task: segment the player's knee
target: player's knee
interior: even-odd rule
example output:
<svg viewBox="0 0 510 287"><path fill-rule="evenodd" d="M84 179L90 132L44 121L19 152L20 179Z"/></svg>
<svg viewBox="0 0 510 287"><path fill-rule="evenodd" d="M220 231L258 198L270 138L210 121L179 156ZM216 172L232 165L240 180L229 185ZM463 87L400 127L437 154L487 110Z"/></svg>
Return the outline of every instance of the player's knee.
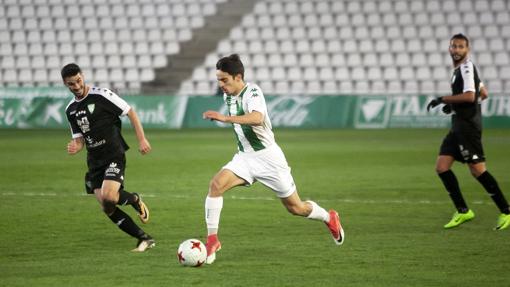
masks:
<svg viewBox="0 0 510 287"><path fill-rule="evenodd" d="M486 171L485 170L473 167L470 166L470 172L473 177L477 178L482 174Z"/></svg>
<svg viewBox="0 0 510 287"><path fill-rule="evenodd" d="M449 167L445 165L443 165L437 164L435 170L437 174L439 174L443 173L449 170Z"/></svg>
<svg viewBox="0 0 510 287"><path fill-rule="evenodd" d="M116 203L113 201L109 199L104 199L102 203L102 207L105 214L110 215L115 212L116 207Z"/></svg>
<svg viewBox="0 0 510 287"><path fill-rule="evenodd" d="M219 196L220 196L223 194L224 188L223 184L218 180L214 178L210 181L209 186L209 195L214 197Z"/></svg>

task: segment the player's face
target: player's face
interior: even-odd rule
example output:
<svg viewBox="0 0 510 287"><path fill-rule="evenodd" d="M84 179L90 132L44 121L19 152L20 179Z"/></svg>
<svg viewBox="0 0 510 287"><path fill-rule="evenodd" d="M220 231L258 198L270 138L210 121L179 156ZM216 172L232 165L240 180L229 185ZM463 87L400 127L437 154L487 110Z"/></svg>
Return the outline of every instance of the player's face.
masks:
<svg viewBox="0 0 510 287"><path fill-rule="evenodd" d="M227 73L220 70L217 70L216 74L219 88L225 93L229 95L236 95L241 91L244 86L244 83L240 74L233 76Z"/></svg>
<svg viewBox="0 0 510 287"><path fill-rule="evenodd" d="M67 88L78 98L82 98L84 96L85 90L85 86L83 78L83 74L79 73L77 75L64 78L64 83Z"/></svg>
<svg viewBox="0 0 510 287"><path fill-rule="evenodd" d="M452 59L454 63L456 63L463 62L467 56L469 52L469 48L466 41L463 39L452 39L450 43L449 51Z"/></svg>

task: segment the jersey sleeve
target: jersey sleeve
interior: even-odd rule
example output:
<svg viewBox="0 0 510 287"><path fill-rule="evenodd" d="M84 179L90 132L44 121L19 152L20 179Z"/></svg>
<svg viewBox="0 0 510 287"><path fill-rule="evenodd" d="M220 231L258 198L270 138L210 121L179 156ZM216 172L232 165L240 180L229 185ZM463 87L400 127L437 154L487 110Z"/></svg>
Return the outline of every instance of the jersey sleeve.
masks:
<svg viewBox="0 0 510 287"><path fill-rule="evenodd" d="M70 127L72 138L75 139L83 136L79 127L76 121L70 114L68 110L66 110L66 114L68 122Z"/></svg>
<svg viewBox="0 0 510 287"><path fill-rule="evenodd" d="M252 113L250 112L256 111L261 113L265 115L266 107L264 96L262 92L259 87L253 87L255 88L250 88L250 90L247 96L247 104L248 112Z"/></svg>
<svg viewBox="0 0 510 287"><path fill-rule="evenodd" d="M472 92L476 92L475 85L475 81L474 76L475 78L474 67L472 63L473 62L462 63L460 69L464 84L463 91L464 92L462 93L471 91Z"/></svg>
<svg viewBox="0 0 510 287"><path fill-rule="evenodd" d="M106 104L107 109L118 116L123 116L127 115L127 114L131 108L127 102L116 94L110 90L106 89L105 89L103 93L104 98L107 99L107 106Z"/></svg>

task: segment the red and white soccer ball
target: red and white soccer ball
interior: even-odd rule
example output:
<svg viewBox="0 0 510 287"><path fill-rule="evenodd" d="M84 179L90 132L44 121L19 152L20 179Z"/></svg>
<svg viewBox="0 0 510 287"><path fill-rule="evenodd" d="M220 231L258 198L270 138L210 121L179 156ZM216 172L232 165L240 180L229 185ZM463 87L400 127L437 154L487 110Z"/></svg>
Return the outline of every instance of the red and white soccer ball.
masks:
<svg viewBox="0 0 510 287"><path fill-rule="evenodd" d="M205 261L207 257L207 253L205 244L203 244L200 240L196 239L188 239L181 243L178 249L177 254L178 260L181 265L187 266L198 267L202 265Z"/></svg>

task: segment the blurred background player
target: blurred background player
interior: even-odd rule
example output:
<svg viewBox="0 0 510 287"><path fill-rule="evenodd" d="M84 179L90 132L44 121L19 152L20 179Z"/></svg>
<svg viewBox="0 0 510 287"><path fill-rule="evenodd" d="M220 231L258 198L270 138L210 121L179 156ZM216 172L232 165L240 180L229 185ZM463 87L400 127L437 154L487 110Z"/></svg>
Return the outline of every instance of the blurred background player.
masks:
<svg viewBox="0 0 510 287"><path fill-rule="evenodd" d="M507 228L510 224L510 211L509 206L495 178L487 171L482 143L481 141L482 133L481 101L488 96L488 92L481 81L477 69L468 57L470 51L468 38L462 34L455 34L450 41L449 51L453 62L454 70L451 80L452 95L440 97L433 100L428 104L427 111L442 103L447 104L443 108L444 113L452 113L452 126L442 143L436 165L436 170L451 198L457 210L450 221L443 228L453 228L474 218L475 214L467 205L463 197L456 177L451 168L455 160L463 163L467 163L471 173L481 184L489 194L501 212L496 225L495 230Z"/></svg>
<svg viewBox="0 0 510 287"><path fill-rule="evenodd" d="M101 205L104 212L122 231L138 239L136 247L133 251L142 252L154 246L155 242L153 238L136 225L130 217L115 205L129 204L134 207L143 223L149 222L149 210L138 194L125 191L123 185L126 162L125 153L129 148L121 134L121 121L119 117L127 115L135 131L139 144L139 150L143 156L151 151L151 147L144 134L143 128L136 113L126 102L113 92L107 89L89 86L85 84L83 74L79 66L75 64L68 64L62 68L61 75L65 85L75 96L66 108L66 114L72 131L72 140L68 143L67 150L70 155L76 154L86 146L88 171L85 177L86 190L88 194L94 194Z"/></svg>
<svg viewBox="0 0 510 287"><path fill-rule="evenodd" d="M224 94L224 99L228 109L228 115L224 115L216 111L207 111L203 113L203 118L232 124L236 135L239 152L234 155L233 159L220 170L212 179L209 186L209 192L205 202L206 223L208 230L206 263L210 264L214 262L216 251L220 250L221 246L217 236L221 210L223 205L223 193L236 186L244 185L248 186L258 181L273 190L290 213L325 222L329 229L336 244L341 245L344 240L344 234L338 214L335 210L327 211L312 201L301 201L291 174L291 170L282 151L275 141L263 93L257 85L244 82L244 67L237 53L223 58L216 63L218 85Z"/></svg>

